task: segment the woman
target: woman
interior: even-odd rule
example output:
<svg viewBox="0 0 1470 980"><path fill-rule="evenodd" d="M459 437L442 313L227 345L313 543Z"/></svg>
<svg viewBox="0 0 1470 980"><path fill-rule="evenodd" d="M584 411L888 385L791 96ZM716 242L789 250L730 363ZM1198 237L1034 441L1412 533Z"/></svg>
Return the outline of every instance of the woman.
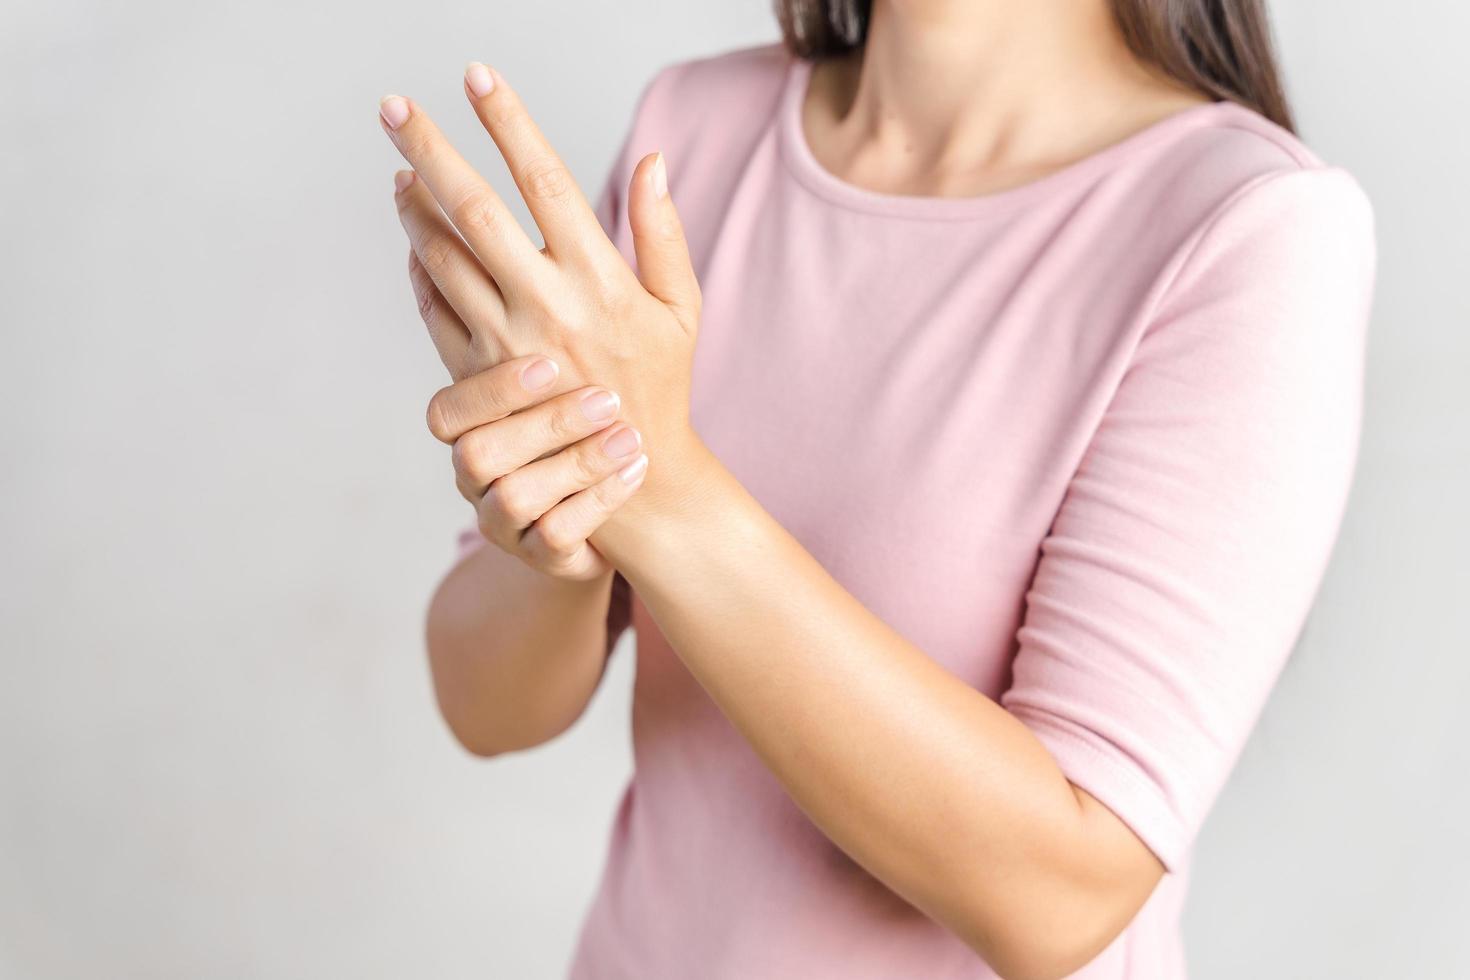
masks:
<svg viewBox="0 0 1470 980"><path fill-rule="evenodd" d="M1164 978L1184 975L1177 925L1192 843L1303 623L1332 547L1354 468L1374 248L1370 204L1348 173L1323 164L1293 136L1259 5L1249 0L877 0L872 4L782 4L787 43L674 65L649 84L599 207L589 206L502 76L480 64L467 69L466 94L506 160L546 243L539 249L412 101L385 98L382 126L412 166L395 180L421 312L455 382L431 400L430 429L452 447L458 488L477 507L477 528L431 603L427 640L442 714L468 749L487 756L544 743L581 715L627 622L638 636L633 721L636 770L618 810L607 866L572 965L575 978Z"/></svg>

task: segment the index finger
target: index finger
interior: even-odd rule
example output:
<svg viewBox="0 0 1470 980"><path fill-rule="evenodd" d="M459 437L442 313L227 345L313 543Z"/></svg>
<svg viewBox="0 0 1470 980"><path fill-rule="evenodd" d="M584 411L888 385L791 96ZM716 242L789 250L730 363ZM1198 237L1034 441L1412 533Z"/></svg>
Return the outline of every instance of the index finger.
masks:
<svg viewBox="0 0 1470 980"><path fill-rule="evenodd" d="M553 257L574 258L594 256L612 246L594 212L571 173L526 110L518 96L499 73L476 61L465 69L465 90L478 117L496 144L545 241L547 250Z"/></svg>
<svg viewBox="0 0 1470 980"><path fill-rule="evenodd" d="M545 260L508 208L483 177L458 152L420 106L405 97L385 96L380 105L380 122L392 141L427 187L443 211L503 291L513 293L519 285L538 281L546 270Z"/></svg>
<svg viewBox="0 0 1470 980"><path fill-rule="evenodd" d="M554 361L539 355L529 355L507 361L441 389L431 399L428 409L428 425L433 435L443 443L452 444L462 435L472 429L501 419L546 400L554 390L553 385L559 374L559 367Z"/></svg>

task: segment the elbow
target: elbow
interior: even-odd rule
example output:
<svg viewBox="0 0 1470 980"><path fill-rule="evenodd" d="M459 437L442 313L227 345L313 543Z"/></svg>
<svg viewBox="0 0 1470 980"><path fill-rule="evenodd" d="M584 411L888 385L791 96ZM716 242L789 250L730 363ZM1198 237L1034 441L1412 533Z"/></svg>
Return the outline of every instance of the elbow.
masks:
<svg viewBox="0 0 1470 980"><path fill-rule="evenodd" d="M540 746L552 740L571 727L571 721L529 725L523 723L514 730L504 730L483 717L467 718L464 713L447 710L441 702L440 712L452 736L462 749L475 758L487 759Z"/></svg>
<svg viewBox="0 0 1470 980"><path fill-rule="evenodd" d="M494 702L476 702L464 701L440 689L437 693L439 712L454 739L464 751L477 758L486 759L534 748L553 740L572 727L579 716L575 713L552 714L545 711L510 710L508 706Z"/></svg>
<svg viewBox="0 0 1470 980"><path fill-rule="evenodd" d="M470 755L479 758L492 758L512 749L489 719L485 705L468 696L466 678L453 669L456 661L449 643L435 636L431 627L427 647L434 699L439 716L455 742Z"/></svg>
<svg viewBox="0 0 1470 980"><path fill-rule="evenodd" d="M441 586L430 605L424 629L424 645L437 710L454 740L472 756L486 759L539 746L569 730L585 710L600 674L589 685L580 669L570 678L542 665L552 656L530 648L547 643L520 637L508 641L495 635L495 630L469 600L454 592L452 576Z"/></svg>
<svg viewBox="0 0 1470 980"><path fill-rule="evenodd" d="M1092 960L1115 938L1116 934L1100 938L1080 933L1071 934L1063 923L1053 923L1050 934L1042 935L1048 930L1036 929L1028 936L1012 936L983 943L969 942L1002 980L1061 980L1074 974Z"/></svg>
<svg viewBox="0 0 1470 980"><path fill-rule="evenodd" d="M1005 980L1056 980L1074 975L1102 954L1128 928L1167 870L1144 844L1113 817L1100 824L1104 831L1055 838L1078 843L1058 845L1048 857L1031 860L1000 889L980 871L968 874L966 884L956 888L957 934Z"/></svg>
<svg viewBox="0 0 1470 980"><path fill-rule="evenodd" d="M439 715L454 741L471 756L486 759L533 747L555 736L563 726L559 720L540 717L533 700L515 699L491 678L474 669L477 658L462 633L435 620L431 614L425 640L434 698Z"/></svg>
<svg viewBox="0 0 1470 980"><path fill-rule="evenodd" d="M992 955L986 962L1001 980L1061 980L1074 974L1091 959L1091 955L1079 956L1073 950L1050 945L1045 948L1032 948L1008 950L1000 957Z"/></svg>
<svg viewBox="0 0 1470 980"><path fill-rule="evenodd" d="M436 684L436 697L438 712L454 741L472 757L488 759L513 750L485 721L482 712L474 712Z"/></svg>
<svg viewBox="0 0 1470 980"><path fill-rule="evenodd" d="M996 914L995 908L985 915L967 915L957 934L1004 980L1060 980L1076 973L1103 952L1127 927L1143 903L1136 891L1124 890L1106 893L1050 888L1031 892L1030 900L1020 899L1019 889L1016 904Z"/></svg>
<svg viewBox="0 0 1470 980"><path fill-rule="evenodd" d="M490 759L514 750L511 746L492 739L487 734L456 720L450 715L443 711L441 706L441 714L455 742L469 755L481 759Z"/></svg>
<svg viewBox="0 0 1470 980"><path fill-rule="evenodd" d="M513 692L501 690L446 668L433 671L433 686L438 712L449 732L462 749L476 758L487 759L540 746L558 737L573 726L585 705L572 705L559 701L514 696Z"/></svg>

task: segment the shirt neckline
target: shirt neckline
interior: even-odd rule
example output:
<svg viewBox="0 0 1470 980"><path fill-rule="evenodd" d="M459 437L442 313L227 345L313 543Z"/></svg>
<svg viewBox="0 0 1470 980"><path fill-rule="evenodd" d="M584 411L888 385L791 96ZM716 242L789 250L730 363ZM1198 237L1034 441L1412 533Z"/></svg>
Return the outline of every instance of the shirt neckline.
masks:
<svg viewBox="0 0 1470 980"><path fill-rule="evenodd" d="M1131 155L1163 139L1176 130L1202 126L1226 114L1243 109L1232 102L1221 101L1199 104L1173 113L1089 155L1048 174L1010 188L979 195L952 197L895 194L871 190L848 182L831 173L815 158L805 137L802 114L813 62L791 55L779 107L778 129L781 154L789 170L808 190L837 205L874 214L939 219L964 219L1030 202L1095 175Z"/></svg>

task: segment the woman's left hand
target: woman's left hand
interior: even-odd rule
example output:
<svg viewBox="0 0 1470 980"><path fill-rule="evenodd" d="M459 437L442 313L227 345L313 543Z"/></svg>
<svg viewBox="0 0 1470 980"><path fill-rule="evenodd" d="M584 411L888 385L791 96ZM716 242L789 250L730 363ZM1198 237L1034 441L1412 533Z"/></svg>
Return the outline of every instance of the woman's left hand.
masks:
<svg viewBox="0 0 1470 980"><path fill-rule="evenodd" d="M671 478L699 444L689 424L690 376L701 298L678 216L667 191L667 175L661 153L646 155L632 172L627 207L639 271L636 275L607 235L569 172L504 80L485 66L473 63L465 74L465 90L479 118L498 147L546 243L538 250L495 191L458 153L418 104L399 96L387 96L380 105L382 127L413 169L395 178L398 212L416 255L450 309L427 319L439 354L456 382L518 355L544 354L561 364L560 392L594 382L620 393L622 417L641 431L650 463L643 496L657 495L661 474Z"/></svg>

